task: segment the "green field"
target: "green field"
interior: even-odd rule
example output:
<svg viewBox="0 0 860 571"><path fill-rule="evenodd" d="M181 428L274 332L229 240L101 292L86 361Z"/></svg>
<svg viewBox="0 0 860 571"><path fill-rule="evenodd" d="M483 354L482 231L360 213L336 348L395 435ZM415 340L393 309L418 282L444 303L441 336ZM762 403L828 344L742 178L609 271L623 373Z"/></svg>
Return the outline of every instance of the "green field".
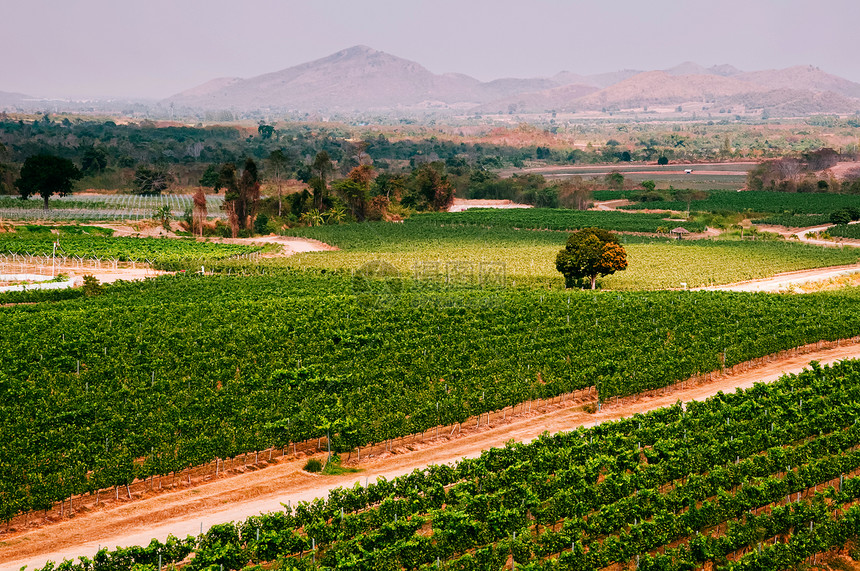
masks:
<svg viewBox="0 0 860 571"><path fill-rule="evenodd" d="M727 164L723 163L701 164L640 165L626 165L622 163L584 167L576 166L565 168L529 169L530 173L541 174L551 181L577 177L587 180L593 178L602 181L608 172L620 172L627 181L631 181L638 184L645 180L655 180L658 189L675 188L698 190L725 190L736 191L746 186L746 174L734 174L738 172L746 172L755 165L749 164ZM694 169L690 175L683 172L688 168ZM696 171L709 171L708 174L700 174ZM724 172L727 174L711 174Z"/></svg>
<svg viewBox="0 0 860 571"><path fill-rule="evenodd" d="M817 193L797 193L758 191L730 192L721 191L711 191L705 199L691 201L689 207L691 211L710 212L742 212L788 214L828 214L836 210L849 206L860 207L860 197L852 195ZM687 210L687 201L657 201L638 203L623 207L630 210L649 209L683 211Z"/></svg>
<svg viewBox="0 0 860 571"><path fill-rule="evenodd" d="M471 571L516 568L528 571L582 571L619 566L624 569L669 570L713 569L717 571L803 569L813 555L850 545L860 534L860 451L857 401L860 396L860 363L849 360L831 368L814 367L797 376L786 376L772 384L716 396L570 432L544 435L527 445L512 442L452 465L430 466L390 481L380 478L369 484L335 489L328 497L234 523L217 524L201 536L97 553L97 568L155 571L162 553L166 564L185 561L184 569L325 569L360 570L393 569ZM91 571L90 561L60 566L67 571Z"/></svg>
<svg viewBox="0 0 860 571"><path fill-rule="evenodd" d="M56 252L57 257L160 263L178 262L185 260L220 260L250 255L263 250L262 246L201 242L193 238L178 239L158 238L114 237L109 235L113 232L98 227L80 226L33 226L17 227L14 232L0 233L0 254L6 262L12 256L51 256Z"/></svg>
<svg viewBox="0 0 860 571"><path fill-rule="evenodd" d="M860 225L856 224L850 224L846 225L835 225L828 228L827 233L834 237L839 237L857 240L860 239Z"/></svg>
<svg viewBox="0 0 860 571"><path fill-rule="evenodd" d="M602 399L662 387L693 375L823 339L832 340L860 335L860 307L858 290L797 296L716 292L639 292L541 291L508 288L498 284L450 284L440 279L401 283L395 280L356 280L344 275L296 272L274 277L172 276L111 286L104 295L43 304L0 307L0 459L0 521L22 510L42 509L70 494L121 485L134 479L177 471L214 460L325 435L324 423L337 421L335 448L341 451L451 423L537 397L548 397L595 385Z"/></svg>
<svg viewBox="0 0 860 571"><path fill-rule="evenodd" d="M438 261L442 263L464 261L475 263L500 262L504 265L509 283L556 289L564 287L563 279L555 267L555 255L561 249L568 234L564 232L511 230L510 211L498 211L499 226L439 224L447 215L415 217L401 224L377 223L319 227L296 230L294 234L310 237L340 247L340 251L299 254L280 263L296 268L319 268L354 271L375 260L384 260L408 276L429 262ZM600 287L619 290L654 289L692 287L742 281L770 276L776 273L819 267L856 263L860 257L860 250L817 247L788 242L688 241L627 238L628 270L597 280ZM484 211L477 213L485 224L495 224L493 213Z"/></svg>

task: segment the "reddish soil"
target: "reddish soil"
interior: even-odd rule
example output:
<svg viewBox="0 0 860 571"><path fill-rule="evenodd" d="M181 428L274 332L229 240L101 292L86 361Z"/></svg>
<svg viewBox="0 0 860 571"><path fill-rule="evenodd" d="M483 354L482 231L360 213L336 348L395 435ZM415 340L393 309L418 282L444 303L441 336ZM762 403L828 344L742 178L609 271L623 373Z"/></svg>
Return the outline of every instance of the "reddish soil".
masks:
<svg viewBox="0 0 860 571"><path fill-rule="evenodd" d="M177 484L166 491L135 492L132 500L123 500L125 493L121 491L119 500L102 498L99 507L94 506L94 498L77 498L72 518L46 522L43 518L31 514L31 523L0 536L0 569L18 569L23 565L39 567L49 560L57 561L82 555L91 557L100 546L113 547L147 543L154 537L163 541L170 532L177 536L194 535L216 523L241 520L257 513L281 509L281 505L324 496L335 486L349 486L382 476L390 478L433 464L457 462L461 457L474 457L487 448L501 446L508 440L530 441L545 431L554 432L588 426L683 401L705 398L717 392L749 387L760 381L769 382L788 372L797 372L814 359L823 364L860 356L860 338L827 348L825 344L817 344L736 367L726 374L691 380L664 390L607 403L598 414L583 410L590 397L584 392L577 398L568 397L562 402L525 404L490 415L489 424L486 415L463 426L440 428L437 438L435 429L414 438L398 439L389 453L382 444L371 450L363 449L360 463L353 458L348 464L361 470L360 474L321 476L300 470L307 458L276 458L264 469L239 467L226 476L213 477L211 465L207 475L199 475L193 485ZM163 478L163 484L168 487L171 479Z"/></svg>

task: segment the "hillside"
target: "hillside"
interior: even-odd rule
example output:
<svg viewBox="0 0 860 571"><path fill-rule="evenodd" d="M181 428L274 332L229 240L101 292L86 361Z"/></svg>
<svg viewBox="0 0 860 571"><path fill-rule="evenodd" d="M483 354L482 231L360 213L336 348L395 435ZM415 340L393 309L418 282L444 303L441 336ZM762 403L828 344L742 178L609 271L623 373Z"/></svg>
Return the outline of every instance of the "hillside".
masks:
<svg viewBox="0 0 860 571"><path fill-rule="evenodd" d="M24 104L30 97L26 95L19 93L0 91L0 110L6 109L11 110Z"/></svg>
<svg viewBox="0 0 860 571"><path fill-rule="evenodd" d="M850 113L860 109L860 85L811 66L797 66L784 69L744 72L728 64L707 67L688 61L662 71L625 70L588 76L565 70L551 77L503 78L484 83L467 75L455 73L436 74L415 62L364 46L355 46L317 60L250 78L218 78L175 95L161 103L183 109L279 110L284 111L357 113L371 111L406 112L430 108L441 110L467 110L480 113L538 113L550 111L591 111L635 109L651 106L674 106L699 103L715 106L743 106L748 111L767 109L777 114Z"/></svg>

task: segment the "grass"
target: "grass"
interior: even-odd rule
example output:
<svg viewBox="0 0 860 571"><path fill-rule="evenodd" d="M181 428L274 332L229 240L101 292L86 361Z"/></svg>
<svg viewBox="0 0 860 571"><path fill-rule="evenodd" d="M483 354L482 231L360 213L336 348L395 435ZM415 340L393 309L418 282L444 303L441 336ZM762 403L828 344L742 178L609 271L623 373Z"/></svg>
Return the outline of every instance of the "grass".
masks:
<svg viewBox="0 0 860 571"><path fill-rule="evenodd" d="M339 455L336 454L331 456L331 458L322 469L321 473L324 475L339 475L349 473L356 473L361 471L360 469L341 466L341 459Z"/></svg>

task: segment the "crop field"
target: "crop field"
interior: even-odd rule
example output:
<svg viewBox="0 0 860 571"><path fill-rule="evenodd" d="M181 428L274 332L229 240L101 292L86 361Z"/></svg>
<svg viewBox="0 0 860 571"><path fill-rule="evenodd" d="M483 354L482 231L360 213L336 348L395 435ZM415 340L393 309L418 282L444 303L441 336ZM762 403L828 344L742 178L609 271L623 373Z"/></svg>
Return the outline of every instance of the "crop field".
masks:
<svg viewBox="0 0 860 571"><path fill-rule="evenodd" d="M116 565L154 571L158 553L165 553L169 563L194 555L183 569L238 569L247 564L277 564L280 569L504 569L509 565L535 571L604 569L614 565L644 569L796 569L822 551L843 546L860 535L860 406L860 363L851 360L830 368L813 367L799 375L786 376L772 384L662 409L576 431L544 436L528 445L512 443L451 466L433 466L401 477L333 491L328 498L217 526L195 538L135 548L102 551L95 557L103 566ZM91 568L84 562L62 568L80 571Z"/></svg>
<svg viewBox="0 0 860 571"><path fill-rule="evenodd" d="M721 191L708 192L706 199L690 201L690 210L707 212L722 211L804 215L809 214L827 214L848 206L857 207L860 202L860 197L851 195L819 193L797 193L758 191L730 192ZM622 208L631 210L644 209L655 209L681 211L687 210L687 202L679 201L658 201L633 204Z"/></svg>
<svg viewBox="0 0 860 571"><path fill-rule="evenodd" d="M753 224L758 224L782 226L789 228L806 228L831 224L829 214L778 214L752 220Z"/></svg>
<svg viewBox="0 0 860 571"><path fill-rule="evenodd" d="M834 237L839 237L851 239L860 239L860 225L856 224L850 224L848 225L837 225L830 227L827 231L827 233Z"/></svg>
<svg viewBox="0 0 860 571"><path fill-rule="evenodd" d="M549 167L545 169L529 169L529 172L540 174L551 180L579 177L586 179L595 178L602 179L608 172L619 172L628 180L638 184L645 180L654 180L657 184L657 188L662 189L670 187L697 190L725 190L736 191L746 186L746 172L754 165L743 163L733 163L725 164L716 163L710 164L633 165L627 166L620 164L593 166ZM689 167L694 171L689 175L683 171Z"/></svg>
<svg viewBox="0 0 860 571"><path fill-rule="evenodd" d="M194 239L145 238L77 235L58 237L50 233L42 232L0 233L0 254L4 261L16 261L20 257L47 257L53 255L55 242L60 242L56 251L58 257L74 259L87 259L159 263L178 262L182 260L195 259L218 260L241 256L246 256L260 251L263 247L231 244L200 242Z"/></svg>
<svg viewBox="0 0 860 571"><path fill-rule="evenodd" d="M431 213L417 215L410 219L413 223L443 225L466 225L487 226L495 228L505 228L572 231L587 227L596 227L621 232L655 233L660 228L672 228L681 224L691 232L704 231L704 224L692 221L669 221L665 215L603 211L579 211L575 210L535 208L536 209L472 209L455 213Z"/></svg>
<svg viewBox="0 0 860 571"><path fill-rule="evenodd" d="M171 194L148 196L121 194L112 194L96 195L78 194L64 197L54 197L49 202L51 208L45 212L43 201L38 197L22 200L20 198L0 197L0 220L61 220L84 221L111 220L138 220L152 218L154 211L165 206L169 207L173 217L178 218L193 206L192 195L186 194ZM224 196L214 195L207 195L208 217L221 218L225 216L221 209Z"/></svg>
<svg viewBox="0 0 860 571"><path fill-rule="evenodd" d="M41 509L72 494L123 485L134 479L173 472L221 458L325 435L324 423L337 421L341 427L334 444L340 451L405 435L538 397L547 398L594 385L602 399L662 387L690 376L820 340L832 340L860 335L860 291L794 296L716 292L544 292L487 285L457 288L441 283L412 284L315 273L294 273L278 277L174 276L117 285L98 297L0 308L0 521L22 510Z"/></svg>
<svg viewBox="0 0 860 571"><path fill-rule="evenodd" d="M514 231L504 228L511 220L505 211L497 211L503 227L477 225L437 226L435 221L444 217L415 217L400 224L375 223L307 228L293 233L323 241L341 248L337 251L298 254L281 263L296 268L321 268L359 272L366 264L379 260L389 263L405 275L413 276L429 264L437 262L441 264L465 262L477 267L483 263L498 263L503 265L507 280L512 285L526 285L557 289L564 287L563 279L555 267L555 257L567 238L567 233L548 231ZM826 248L788 242L687 241L627 238L628 270L597 280L600 287L617 290L655 289L693 287L729 283L767 277L780 272L856 263L860 257L858 250ZM480 212L481 219L490 224L496 222L491 213Z"/></svg>

